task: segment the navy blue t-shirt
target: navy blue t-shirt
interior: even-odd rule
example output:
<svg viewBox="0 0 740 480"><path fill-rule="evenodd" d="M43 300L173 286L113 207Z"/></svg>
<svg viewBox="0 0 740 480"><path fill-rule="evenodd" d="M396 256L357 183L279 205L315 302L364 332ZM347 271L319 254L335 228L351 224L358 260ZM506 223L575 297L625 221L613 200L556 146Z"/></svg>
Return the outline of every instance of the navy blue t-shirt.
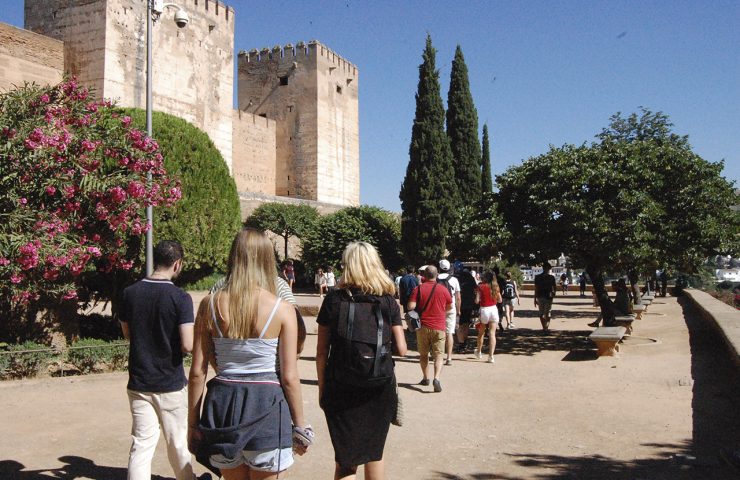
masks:
<svg viewBox="0 0 740 480"><path fill-rule="evenodd" d="M124 289L123 297L123 307L120 320L128 324L130 336L129 371L128 389L141 392L174 392L182 389L187 383L183 367L183 357L179 329L180 325L194 322L192 298L187 293L169 281L163 280L144 279Z"/></svg>

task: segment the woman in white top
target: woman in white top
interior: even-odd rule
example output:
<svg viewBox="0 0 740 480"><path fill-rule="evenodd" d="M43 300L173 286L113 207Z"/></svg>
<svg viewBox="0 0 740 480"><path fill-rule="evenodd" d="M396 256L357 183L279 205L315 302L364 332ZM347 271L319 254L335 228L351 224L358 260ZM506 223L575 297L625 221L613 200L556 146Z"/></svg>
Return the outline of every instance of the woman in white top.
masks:
<svg viewBox="0 0 740 480"><path fill-rule="evenodd" d="M233 242L229 259L226 287L204 298L197 313L192 365L189 378L188 442L191 450L202 463L228 480L247 480L272 479L293 463L292 449L303 455L314 435L303 415L303 405L297 365L297 326L294 307L275 296L275 262L271 243L264 233L248 229L240 232ZM205 399L203 395L209 363L216 370L217 376L209 381ZM280 372L277 376L278 357Z"/></svg>

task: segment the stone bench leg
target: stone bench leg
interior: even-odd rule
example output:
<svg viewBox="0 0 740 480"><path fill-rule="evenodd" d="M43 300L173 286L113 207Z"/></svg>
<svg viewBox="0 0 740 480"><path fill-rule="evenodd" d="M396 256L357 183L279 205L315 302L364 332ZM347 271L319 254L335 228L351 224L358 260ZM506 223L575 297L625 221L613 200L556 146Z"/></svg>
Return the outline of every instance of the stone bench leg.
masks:
<svg viewBox="0 0 740 480"><path fill-rule="evenodd" d="M618 341L610 340L593 340L597 347L597 356L616 356L619 351Z"/></svg>

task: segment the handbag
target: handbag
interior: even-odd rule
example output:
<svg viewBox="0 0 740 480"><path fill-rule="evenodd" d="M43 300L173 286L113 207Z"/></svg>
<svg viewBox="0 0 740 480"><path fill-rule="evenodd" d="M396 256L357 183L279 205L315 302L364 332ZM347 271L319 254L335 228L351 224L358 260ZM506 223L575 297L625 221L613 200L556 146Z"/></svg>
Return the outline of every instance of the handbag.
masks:
<svg viewBox="0 0 740 480"><path fill-rule="evenodd" d="M396 383L395 386L397 402L391 422L394 425L399 426L403 426L404 420L404 412L403 403L398 391L398 387Z"/></svg>
<svg viewBox="0 0 740 480"><path fill-rule="evenodd" d="M437 284L436 282L430 293L430 295L423 307L419 310L418 308L408 312L404 316L405 321L406 319L408 330L412 333L421 328L421 315L427 307L433 296L434 291L436 288ZM421 284L417 291L417 307L418 307L420 296Z"/></svg>

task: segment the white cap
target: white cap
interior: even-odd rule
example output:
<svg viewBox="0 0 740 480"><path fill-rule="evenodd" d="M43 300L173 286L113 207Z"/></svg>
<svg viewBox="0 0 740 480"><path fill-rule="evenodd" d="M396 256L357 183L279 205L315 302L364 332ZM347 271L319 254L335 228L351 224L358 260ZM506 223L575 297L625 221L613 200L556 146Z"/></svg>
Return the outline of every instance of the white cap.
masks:
<svg viewBox="0 0 740 480"><path fill-rule="evenodd" d="M440 259L439 266L440 270L444 271L448 271L450 268L450 263L448 260L444 259L442 259L441 261Z"/></svg>

